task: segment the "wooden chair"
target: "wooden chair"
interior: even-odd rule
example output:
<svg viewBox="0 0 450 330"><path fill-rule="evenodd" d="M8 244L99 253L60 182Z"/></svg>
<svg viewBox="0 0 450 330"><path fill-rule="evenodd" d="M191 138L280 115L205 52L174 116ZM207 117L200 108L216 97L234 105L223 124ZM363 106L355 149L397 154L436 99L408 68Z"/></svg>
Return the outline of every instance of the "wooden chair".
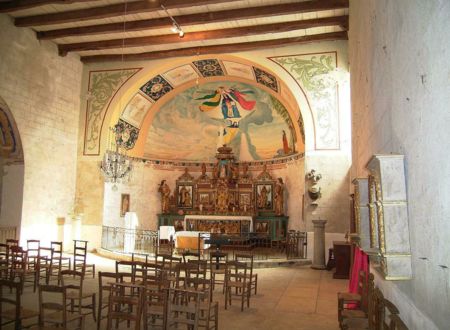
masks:
<svg viewBox="0 0 450 330"><path fill-rule="evenodd" d="M82 240L73 240L74 241L73 256L73 262L74 270L81 270L85 275L88 274L92 273L92 277L95 278L95 264L87 264L87 247L88 241Z"/></svg>
<svg viewBox="0 0 450 330"><path fill-rule="evenodd" d="M37 269L39 263L40 253L40 240L30 239L28 240L27 241L27 250L26 248L27 254L27 258L28 268L33 269Z"/></svg>
<svg viewBox="0 0 450 330"><path fill-rule="evenodd" d="M19 240L15 239L6 239L6 246L7 244L9 248L13 246L19 246Z"/></svg>
<svg viewBox="0 0 450 330"><path fill-rule="evenodd" d="M61 270L60 282L62 286L66 287L66 298L69 302L70 307L72 314L76 306L79 315L83 314L82 312L83 308L91 311L85 315L92 313L94 321L96 320L96 293L85 290L83 286L84 282L84 273L74 270ZM83 302L90 299L90 303L83 305Z"/></svg>
<svg viewBox="0 0 450 330"><path fill-rule="evenodd" d="M341 309L340 318L338 317L340 329L375 329L376 322L377 300L374 294L375 287L374 282L374 275L369 273L369 279L367 283L367 288L361 292L367 292L361 296L361 301L360 303L361 309ZM338 312L341 307L338 306Z"/></svg>
<svg viewBox="0 0 450 330"><path fill-rule="evenodd" d="M210 275L212 282L213 288L213 292L217 283L223 285L223 292L225 292L225 276L227 268L228 260L228 254L223 252L216 251L210 253Z"/></svg>
<svg viewBox="0 0 450 330"><path fill-rule="evenodd" d="M125 283L112 283L110 291L109 300L107 322L107 329L112 329L113 321L116 321L116 329L120 321L134 322L134 329L139 330L140 326L143 303L144 286Z"/></svg>
<svg viewBox="0 0 450 330"><path fill-rule="evenodd" d="M226 310L229 303L231 306L232 296L240 297L241 303L241 312L244 308L244 303L247 302L247 307L251 306L250 305L250 285L251 283L249 279L249 268L246 263L244 263L237 261L231 261L227 263L225 279L225 308Z"/></svg>
<svg viewBox="0 0 450 330"><path fill-rule="evenodd" d="M162 264L162 268L167 274L167 278L171 283L173 287L177 287L177 282L179 279L180 265L182 261L182 257L175 257L169 254L160 254L158 255L157 256L157 260L162 259L161 266Z"/></svg>
<svg viewBox="0 0 450 330"><path fill-rule="evenodd" d="M51 285L39 285L39 325L40 329L68 329L68 324L77 321L79 322L74 329L84 330L85 315L75 314L68 314L66 306L66 287Z"/></svg>
<svg viewBox="0 0 450 330"><path fill-rule="evenodd" d="M29 319L36 318L36 324L37 324L39 313L35 311L23 308L22 309L21 302L21 296L22 288L21 283L2 279L0 282L0 329L6 325L14 322L14 329L17 330L22 329L22 322ZM5 308L5 305L9 305L13 308ZM9 294L5 293L7 288Z"/></svg>
<svg viewBox="0 0 450 330"><path fill-rule="evenodd" d="M50 274L50 279L52 276L56 276L59 281L60 276L60 272L64 269L70 270L71 268L71 258L63 255L63 243L59 241L52 241L50 246L53 250L53 256L51 269Z"/></svg>
<svg viewBox="0 0 450 330"><path fill-rule="evenodd" d="M98 276L99 284L98 299L97 322L97 329L99 330L101 325L101 321L107 317L102 315L102 311L107 308L108 308L109 304L109 298L111 287L111 283L122 283L122 275L115 273L98 271Z"/></svg>
<svg viewBox="0 0 450 330"><path fill-rule="evenodd" d="M204 293L195 291L178 289L168 289L167 325L167 329L178 329L181 325L189 329L196 330L199 328L200 309L201 300Z"/></svg>
<svg viewBox="0 0 450 330"><path fill-rule="evenodd" d="M257 294L257 288L258 274L254 274L253 272L254 264L254 258L253 254L243 253L236 253L234 259L237 261L246 262L249 267L249 273L250 289L251 287L250 294L252 290L254 290L254 294Z"/></svg>
<svg viewBox="0 0 450 330"><path fill-rule="evenodd" d="M343 292L338 292L338 321L340 325L343 318L341 313L351 305L352 309L367 310L368 297L368 293L367 276L365 271L360 271L358 275L358 288L357 293Z"/></svg>
<svg viewBox="0 0 450 330"><path fill-rule="evenodd" d="M143 314L144 330L153 329L166 329L167 317L167 313L168 291L169 283L165 284L163 280L158 285L154 285L146 287L144 293Z"/></svg>
<svg viewBox="0 0 450 330"><path fill-rule="evenodd" d="M201 292L204 294L201 298L200 308L199 327L207 329L218 329L218 301L213 302L213 297L212 280L204 277L199 277L197 269L195 263L188 263L187 265L186 272L185 289L190 290Z"/></svg>
<svg viewBox="0 0 450 330"><path fill-rule="evenodd" d="M10 263L9 252L9 248L8 244L0 243L0 279L8 279L9 275L9 267Z"/></svg>
<svg viewBox="0 0 450 330"><path fill-rule="evenodd" d="M134 284L135 284L136 280L136 262L134 261L121 260L115 262L115 270L116 274L120 274L122 278L123 283Z"/></svg>
<svg viewBox="0 0 450 330"><path fill-rule="evenodd" d="M10 258L11 262L10 269L10 279L14 281L18 277L21 284L22 293L28 278L31 277L31 281L28 281L33 283L33 292L37 291L36 290L38 279L38 271L37 267L29 268L29 262L28 264L27 252L18 246L10 246Z"/></svg>
<svg viewBox="0 0 450 330"><path fill-rule="evenodd" d="M45 279L45 284L49 284L51 272L52 272L52 268L54 255L54 250L51 248L44 247L40 247L39 250L39 255L37 267L38 275L38 282L41 278Z"/></svg>

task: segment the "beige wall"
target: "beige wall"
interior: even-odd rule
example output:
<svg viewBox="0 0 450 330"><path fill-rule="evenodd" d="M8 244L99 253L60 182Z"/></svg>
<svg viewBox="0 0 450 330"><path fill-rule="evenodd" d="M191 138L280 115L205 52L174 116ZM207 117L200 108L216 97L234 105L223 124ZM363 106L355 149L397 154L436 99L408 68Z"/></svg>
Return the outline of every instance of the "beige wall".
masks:
<svg viewBox="0 0 450 330"><path fill-rule="evenodd" d="M63 58L58 56L56 47L53 43L37 40L34 32L30 29L19 29L14 27L10 17L0 14L0 96L4 99L12 113L17 124L22 141L25 159L21 239L38 238L47 241L57 238L56 217L66 217L73 205L75 189L76 154L82 65L77 56L72 55Z"/></svg>
<svg viewBox="0 0 450 330"><path fill-rule="evenodd" d="M353 0L350 7L350 36L349 47L351 74L353 124L353 177L364 177L367 173L364 167L373 153L397 153L405 155L405 163L411 250L412 254L413 280L397 282L378 281L388 298L393 299L400 309L402 317L411 329L448 329L450 302L450 250L448 240L450 233L450 164L447 151L450 138L450 112L448 106L450 102L450 68L449 64L450 44L450 2L444 1L400 0L396 1L380 0Z"/></svg>

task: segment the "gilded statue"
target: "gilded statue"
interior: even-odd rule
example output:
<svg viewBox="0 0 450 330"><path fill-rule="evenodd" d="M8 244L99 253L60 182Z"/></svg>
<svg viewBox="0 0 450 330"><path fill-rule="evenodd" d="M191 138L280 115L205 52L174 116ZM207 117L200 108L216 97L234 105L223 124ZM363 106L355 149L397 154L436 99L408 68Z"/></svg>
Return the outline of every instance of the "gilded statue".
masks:
<svg viewBox="0 0 450 330"><path fill-rule="evenodd" d="M278 178L277 182L274 189L274 198L275 214L278 216L284 215L284 184L282 178Z"/></svg>
<svg viewBox="0 0 450 330"><path fill-rule="evenodd" d="M162 180L158 189L161 195L161 212L164 213L169 213L170 197L170 189L166 182L166 180Z"/></svg>

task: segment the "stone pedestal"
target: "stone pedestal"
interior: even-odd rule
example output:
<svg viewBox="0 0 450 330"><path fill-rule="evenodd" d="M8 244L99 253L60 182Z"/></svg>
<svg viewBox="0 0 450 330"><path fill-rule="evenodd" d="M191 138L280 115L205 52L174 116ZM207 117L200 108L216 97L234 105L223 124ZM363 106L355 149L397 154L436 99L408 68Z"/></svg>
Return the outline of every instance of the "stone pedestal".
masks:
<svg viewBox="0 0 450 330"><path fill-rule="evenodd" d="M327 220L312 220L314 227L314 249L313 262L311 268L316 269L326 269L325 258L325 225L327 222Z"/></svg>

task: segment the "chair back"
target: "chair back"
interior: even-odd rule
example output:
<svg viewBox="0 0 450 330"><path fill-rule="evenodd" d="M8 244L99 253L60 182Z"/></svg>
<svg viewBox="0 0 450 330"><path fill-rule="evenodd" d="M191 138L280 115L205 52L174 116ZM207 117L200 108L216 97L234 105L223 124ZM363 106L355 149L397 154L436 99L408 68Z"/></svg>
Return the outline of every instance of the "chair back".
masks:
<svg viewBox="0 0 450 330"><path fill-rule="evenodd" d="M11 246L10 248L11 268L12 270L16 270L20 269L24 270L27 269L27 252L23 250L20 246Z"/></svg>
<svg viewBox="0 0 450 330"><path fill-rule="evenodd" d="M87 247L88 241L84 240L73 240L74 244L73 251L73 265L75 270L82 268L81 269L83 273L83 275L86 271Z"/></svg>
<svg viewBox="0 0 450 330"><path fill-rule="evenodd" d="M0 278L3 279L7 279L9 271L9 266L10 262L9 257L9 248L8 244L0 243Z"/></svg>
<svg viewBox="0 0 450 330"><path fill-rule="evenodd" d="M213 270L226 269L226 266L228 262L228 253L218 251L214 251L210 253L210 269Z"/></svg>
<svg viewBox="0 0 450 330"><path fill-rule="evenodd" d="M6 239L6 245L7 243L8 247L15 246L19 246L19 240L15 239Z"/></svg>
<svg viewBox="0 0 450 330"><path fill-rule="evenodd" d="M169 289L168 297L167 318L167 323L168 329L172 329L177 328L181 325L183 325L190 329L198 329L199 325L200 311L200 306L204 293L189 290L173 289Z"/></svg>
<svg viewBox="0 0 450 330"><path fill-rule="evenodd" d="M62 270L60 273L60 280L61 286L66 287L67 290L73 290L78 292L80 298L81 298L83 289L84 275L82 272L74 270Z"/></svg>
<svg viewBox="0 0 450 330"><path fill-rule="evenodd" d="M119 321L124 320L134 322L134 329L139 330L143 306L144 288L143 286L125 283L112 283L110 291L109 300L107 322L107 329L112 329L113 320ZM128 308L124 310L122 306L127 304Z"/></svg>
<svg viewBox="0 0 450 330"><path fill-rule="evenodd" d="M120 260L121 261L116 261L115 265L115 269L116 273L121 275L124 282L131 283L135 283L136 279L136 261L132 261Z"/></svg>
<svg viewBox="0 0 450 330"><path fill-rule="evenodd" d="M253 254L245 253L236 253L234 259L236 261L243 262L247 264L249 271L249 275L251 278L253 274L254 260L254 256Z"/></svg>
<svg viewBox="0 0 450 330"><path fill-rule="evenodd" d="M245 263L240 261L232 260L234 261L229 261L227 264L226 277L225 281L237 281L241 282L244 287L249 279L250 272L249 270L249 266Z"/></svg>
<svg viewBox="0 0 450 330"><path fill-rule="evenodd" d="M50 315L54 316L50 319L51 323L57 323L66 328L67 322L67 314L65 306L66 296L66 288L62 286L48 285L39 285L39 303L40 325L43 326L47 321L47 316ZM58 320L53 317L56 315L60 315L60 319Z"/></svg>
<svg viewBox="0 0 450 330"><path fill-rule="evenodd" d="M20 322L21 298L21 283L3 279L0 282L0 329L3 325L13 322L9 318L5 321L3 318L3 314L5 310L9 310L13 305L14 311L15 328L20 330L21 326ZM6 297L4 290L7 289L9 294Z"/></svg>

